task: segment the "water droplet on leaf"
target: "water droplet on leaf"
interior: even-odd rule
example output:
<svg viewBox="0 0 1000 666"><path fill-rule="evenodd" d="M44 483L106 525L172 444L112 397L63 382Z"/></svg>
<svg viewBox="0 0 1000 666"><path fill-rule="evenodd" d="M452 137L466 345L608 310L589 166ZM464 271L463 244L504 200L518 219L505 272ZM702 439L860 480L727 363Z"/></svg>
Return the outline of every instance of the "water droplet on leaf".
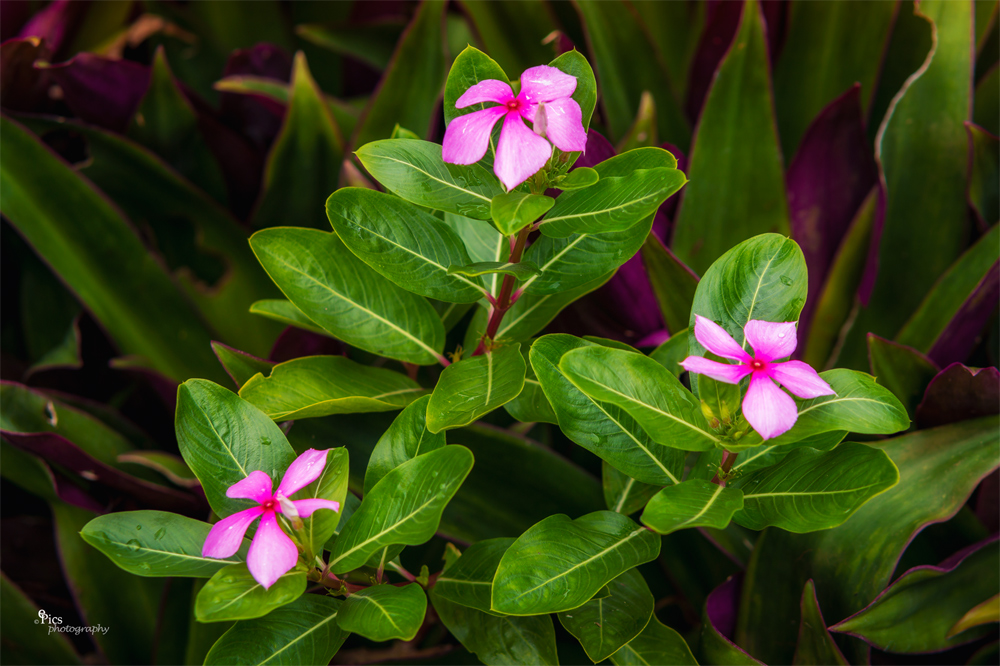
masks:
<svg viewBox="0 0 1000 666"><path fill-rule="evenodd" d="M792 286L793 282L793 280L788 276L783 275L778 279L786 286Z"/></svg>
<svg viewBox="0 0 1000 666"><path fill-rule="evenodd" d="M139 541L135 539L130 540L125 543L130 549L134 551L138 551L141 547L141 545Z"/></svg>
<svg viewBox="0 0 1000 666"><path fill-rule="evenodd" d="M161 527L160 529L156 531L155 536L154 534L155 539L159 540L163 538L164 537L166 533L166 529Z"/></svg>

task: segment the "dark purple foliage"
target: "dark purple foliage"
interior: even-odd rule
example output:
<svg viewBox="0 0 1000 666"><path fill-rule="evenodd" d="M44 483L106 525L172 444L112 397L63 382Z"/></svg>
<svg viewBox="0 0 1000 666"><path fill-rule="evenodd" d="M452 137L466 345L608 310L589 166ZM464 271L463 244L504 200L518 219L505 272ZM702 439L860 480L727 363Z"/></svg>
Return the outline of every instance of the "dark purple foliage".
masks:
<svg viewBox="0 0 1000 666"><path fill-rule="evenodd" d="M928 352L928 356L941 366L954 362L965 361L981 339L983 331L987 323L997 309L997 304L1000 299L1000 261L993 265L963 304Z"/></svg>
<svg viewBox="0 0 1000 666"><path fill-rule="evenodd" d="M221 93L220 98L220 109L223 119L231 126L239 130L261 151L267 151L280 130L285 109L284 105L264 96L229 93ZM286 51L272 44L262 43L251 48L234 51L225 66L224 77L241 75L267 78L287 82L291 78L292 59Z"/></svg>
<svg viewBox="0 0 1000 666"><path fill-rule="evenodd" d="M930 383L925 391L923 399L916 409L915 418L918 428L931 428L969 419L992 415L1000 413L1000 370L994 367L979 369L973 369L956 362L943 369Z"/></svg>
<svg viewBox="0 0 1000 666"><path fill-rule="evenodd" d="M79 53L69 61L47 68L52 79L60 88L67 104L74 114L86 122L120 133L125 132L149 86L150 78L150 68L127 60L115 60L88 53Z"/></svg>

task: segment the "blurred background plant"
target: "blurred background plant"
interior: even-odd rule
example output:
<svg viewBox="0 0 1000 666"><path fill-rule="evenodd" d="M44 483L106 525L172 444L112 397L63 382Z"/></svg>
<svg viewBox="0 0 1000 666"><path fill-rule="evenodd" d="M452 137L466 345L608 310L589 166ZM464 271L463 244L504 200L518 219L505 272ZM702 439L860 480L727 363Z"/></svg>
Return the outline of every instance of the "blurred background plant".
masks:
<svg viewBox="0 0 1000 666"><path fill-rule="evenodd" d="M599 100L583 165L638 146L662 145L677 156L690 184L663 205L641 252L600 288L569 305L560 302L534 330L602 336L650 348L685 328L698 276L727 249L757 233L780 232L800 243L809 265L809 295L800 325L799 357L820 369L838 366L870 371L908 407L924 464L947 465L929 453L996 435L996 421L972 420L999 412L997 300L1000 296L997 2L663 2L340 2L2 1L0 21L2 276L2 525L3 663L199 663L226 625L193 622L191 584L131 577L84 543L77 532L95 513L150 507L205 518L209 510L197 482L179 457L172 426L176 385L193 376L237 386L260 369L307 354L346 354L369 363L381 362L288 320L293 314L251 304L281 296L249 251L248 234L271 225L328 228L323 202L339 186L375 187L351 152L362 144L406 132L441 142L443 82L452 61L468 43L490 54L507 72L520 72L575 47L587 56L598 78ZM766 662L788 663L794 655L803 582L837 585L832 563L813 557L781 588L784 563L822 546L836 553L851 536L771 534L764 549L750 532L720 547L701 530L666 536L660 561L643 569L658 600L657 615L699 643L702 658L746 657L728 638ZM463 540L516 535L543 516L601 508L601 462L547 424L520 424L500 412L462 432L479 464L450 508L441 531ZM928 488L900 490L892 501L916 507L901 530L874 551L898 572L942 559L998 531L998 461L988 456L930 479L936 502L917 500ZM352 448L352 491L361 492L367 455L392 418L378 414L316 419L291 430L290 438ZM40 644L18 641L18 626L33 620L39 607L71 624L112 626L106 636L54 636ZM416 643L385 649L355 638L336 659L349 664L427 656L422 645L455 645L432 631ZM996 660L996 633L933 658L934 663ZM743 589L761 620L734 617L739 591L727 577L745 568L754 553ZM569 664L584 658L571 637L559 634L560 653ZM490 528L469 528L468 513L488 505ZM831 624L854 611L834 599L823 607ZM440 561L443 539L415 551L428 562ZM879 662L911 663L911 658L877 652ZM447 350L461 343L464 326L455 326ZM885 530L872 511L870 531ZM904 651L950 649L952 643ZM453 649L447 659L472 658Z"/></svg>

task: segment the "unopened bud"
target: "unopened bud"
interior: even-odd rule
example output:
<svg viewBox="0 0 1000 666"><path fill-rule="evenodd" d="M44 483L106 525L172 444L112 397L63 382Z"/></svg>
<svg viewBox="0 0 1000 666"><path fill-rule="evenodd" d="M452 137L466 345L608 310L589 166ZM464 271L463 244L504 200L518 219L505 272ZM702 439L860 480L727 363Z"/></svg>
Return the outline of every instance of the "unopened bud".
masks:
<svg viewBox="0 0 1000 666"><path fill-rule="evenodd" d="M290 521L293 528L298 531L304 529L304 524L293 502L284 496L279 494L277 498L282 510L282 514Z"/></svg>
<svg viewBox="0 0 1000 666"><path fill-rule="evenodd" d="M547 114L544 102L540 102L536 110L533 125L533 129L536 134L542 137L545 137L547 128Z"/></svg>
<svg viewBox="0 0 1000 666"><path fill-rule="evenodd" d="M701 408L702 412L706 419L710 421L717 420L715 415L710 406L703 400L701 403Z"/></svg>

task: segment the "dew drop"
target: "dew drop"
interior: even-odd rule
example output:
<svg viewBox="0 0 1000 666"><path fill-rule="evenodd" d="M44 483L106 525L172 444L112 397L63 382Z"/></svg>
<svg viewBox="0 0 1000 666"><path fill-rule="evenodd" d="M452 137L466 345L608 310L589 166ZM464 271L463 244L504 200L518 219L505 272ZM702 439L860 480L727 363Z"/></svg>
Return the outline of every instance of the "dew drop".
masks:
<svg viewBox="0 0 1000 666"><path fill-rule="evenodd" d="M236 580L232 577L225 577L223 580L224 583L229 584L233 584Z"/></svg>
<svg viewBox="0 0 1000 666"><path fill-rule="evenodd" d="M141 523L140 525L136 525L136 530L139 531L142 529Z"/></svg>
<svg viewBox="0 0 1000 666"><path fill-rule="evenodd" d="M261 439L261 444L264 446L270 446L272 442L271 442L270 438L266 437L265 437Z"/></svg>
<svg viewBox="0 0 1000 666"><path fill-rule="evenodd" d="M166 534L166 529L161 527L159 530L157 530L154 536L156 540L159 540L163 538Z"/></svg>
<svg viewBox="0 0 1000 666"><path fill-rule="evenodd" d="M137 551L142 547L139 541L135 539L128 540L125 544L133 551Z"/></svg>
<svg viewBox="0 0 1000 666"><path fill-rule="evenodd" d="M147 563L141 563L140 565L140 569L145 571L149 571L151 566Z"/></svg>
<svg viewBox="0 0 1000 666"><path fill-rule="evenodd" d="M793 280L788 276L783 275L778 279L786 286L792 286L793 282Z"/></svg>

